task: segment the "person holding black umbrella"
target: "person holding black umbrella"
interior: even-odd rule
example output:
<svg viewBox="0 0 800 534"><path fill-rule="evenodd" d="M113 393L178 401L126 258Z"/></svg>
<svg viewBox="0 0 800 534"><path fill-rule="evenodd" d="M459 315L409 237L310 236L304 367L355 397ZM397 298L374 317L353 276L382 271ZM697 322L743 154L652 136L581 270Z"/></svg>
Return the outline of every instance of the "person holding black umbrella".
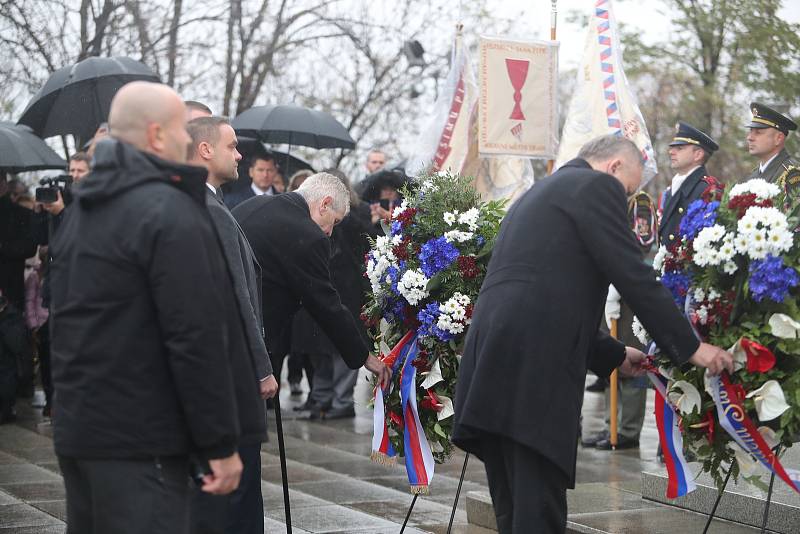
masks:
<svg viewBox="0 0 800 534"><path fill-rule="evenodd" d="M188 474L209 494L228 494L238 486L242 465L237 450L240 429L233 367L239 361L229 357L225 324L208 320L228 305L224 295L232 293L220 248L204 202L206 170L185 165L190 138L185 127L185 108L179 96L166 85L135 81L119 90L111 105L109 123L113 138L97 144L94 170L74 192L75 200L51 244L54 259L51 268L52 358L55 395L53 409L54 444L66 490L67 522L70 533L169 534L187 532L190 495Z"/></svg>

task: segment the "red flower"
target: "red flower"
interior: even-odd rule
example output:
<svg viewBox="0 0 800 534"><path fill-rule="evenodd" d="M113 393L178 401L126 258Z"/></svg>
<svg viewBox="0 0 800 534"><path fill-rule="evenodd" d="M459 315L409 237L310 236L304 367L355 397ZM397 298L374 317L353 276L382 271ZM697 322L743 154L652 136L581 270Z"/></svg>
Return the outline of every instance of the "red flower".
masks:
<svg viewBox="0 0 800 534"><path fill-rule="evenodd" d="M476 260L474 256L464 256L462 255L457 258L458 267L463 277L467 279L472 279L476 277L480 274L480 270L476 264Z"/></svg>
<svg viewBox="0 0 800 534"><path fill-rule="evenodd" d="M393 247L392 251L395 256L398 260L403 261L407 260L409 256L408 246L411 242L411 236L403 236L402 241L397 245Z"/></svg>
<svg viewBox="0 0 800 534"><path fill-rule="evenodd" d="M772 351L766 347L746 338L741 338L741 347L745 350L747 357L746 368L749 373L763 373L768 371L774 367L776 362L776 358Z"/></svg>
<svg viewBox="0 0 800 534"><path fill-rule="evenodd" d="M422 399L420 406L423 408L438 412L442 411L444 406L441 402L436 394L430 389L426 390L427 395Z"/></svg>
<svg viewBox="0 0 800 534"><path fill-rule="evenodd" d="M746 194L738 195L730 199L728 204L728 208L737 212L737 218L742 218L747 210L751 207L755 206L762 207L773 207L773 202L769 199L758 201L756 200L757 196L753 193L748 193Z"/></svg>
<svg viewBox="0 0 800 534"><path fill-rule="evenodd" d="M391 411L389 413L389 418L395 425L396 426L401 429L404 427L404 422L400 415L395 412Z"/></svg>
<svg viewBox="0 0 800 534"><path fill-rule="evenodd" d="M409 225L412 221L417 212L417 208L408 208L400 213L395 219L400 222L403 228Z"/></svg>
<svg viewBox="0 0 800 534"><path fill-rule="evenodd" d="M711 176L706 176L705 180L708 185L701 195L701 198L708 203L715 200L718 201L722 198L725 186L717 179Z"/></svg>
<svg viewBox="0 0 800 534"><path fill-rule="evenodd" d="M473 314L474 306L473 304L468 304L465 311L465 315L466 319L471 319Z"/></svg>
<svg viewBox="0 0 800 534"><path fill-rule="evenodd" d="M404 326L410 330L416 330L420 324L417 318L418 313L418 309L407 304L406 304L404 309L403 316L403 322Z"/></svg>

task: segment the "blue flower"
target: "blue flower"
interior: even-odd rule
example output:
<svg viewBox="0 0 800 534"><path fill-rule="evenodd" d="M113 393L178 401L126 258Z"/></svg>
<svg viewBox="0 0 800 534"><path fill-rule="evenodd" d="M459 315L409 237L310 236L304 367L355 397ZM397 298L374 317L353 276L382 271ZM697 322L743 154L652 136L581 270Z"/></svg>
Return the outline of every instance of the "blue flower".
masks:
<svg viewBox="0 0 800 534"><path fill-rule="evenodd" d="M484 245L485 241L485 240L482 236L478 235L476 238L476 240L478 247L482 247Z"/></svg>
<svg viewBox="0 0 800 534"><path fill-rule="evenodd" d="M684 271L668 271L663 274L661 278L662 283L671 293L676 303L680 309L684 309L685 298L692 281L691 275Z"/></svg>
<svg viewBox="0 0 800 534"><path fill-rule="evenodd" d="M428 337L433 336L444 342L454 339L454 335L441 329L437 325L438 319L441 314L439 302L432 302L418 312L417 317L420 323L417 333L421 337Z"/></svg>
<svg viewBox="0 0 800 534"><path fill-rule="evenodd" d="M423 273L429 278L450 266L460 254L459 250L455 246L442 236L442 237L431 239L422 245L419 257Z"/></svg>
<svg viewBox="0 0 800 534"><path fill-rule="evenodd" d="M686 213L682 219L679 226L679 234L689 239L694 239L703 228L709 227L715 224L717 215L717 209L720 204L718 201L707 203L700 199L689 204Z"/></svg>
<svg viewBox="0 0 800 534"><path fill-rule="evenodd" d="M401 221L397 220L393 222L392 222L390 230L391 236L394 236L402 234L402 231L403 227Z"/></svg>
<svg viewBox="0 0 800 534"><path fill-rule="evenodd" d="M397 286L399 281L400 275L401 270L396 267L392 265L386 269L384 277L388 276L391 280L391 285L390 283L391 290L395 295L400 296L400 294Z"/></svg>
<svg viewBox="0 0 800 534"><path fill-rule="evenodd" d="M386 306L384 308L385 311L383 317L386 321L391 323L398 322L402 323L405 319L405 313L404 315L405 307L404 302L402 298L398 298L394 299L389 299Z"/></svg>
<svg viewBox="0 0 800 534"><path fill-rule="evenodd" d="M781 257L769 255L765 259L753 261L750 266L749 290L755 301L760 302L765 298L782 304L790 289L800 284L800 277L794 268L785 266Z"/></svg>

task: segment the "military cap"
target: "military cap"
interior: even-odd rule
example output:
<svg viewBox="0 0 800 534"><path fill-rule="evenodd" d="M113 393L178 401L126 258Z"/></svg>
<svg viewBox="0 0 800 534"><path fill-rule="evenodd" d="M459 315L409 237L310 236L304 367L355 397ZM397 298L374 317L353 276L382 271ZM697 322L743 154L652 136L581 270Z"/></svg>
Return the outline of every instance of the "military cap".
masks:
<svg viewBox="0 0 800 534"><path fill-rule="evenodd" d="M751 122L746 127L751 128L762 129L767 128L774 128L786 134L797 129L797 124L789 118L766 106L756 102L750 103L750 110L752 114Z"/></svg>
<svg viewBox="0 0 800 534"><path fill-rule="evenodd" d="M712 153L719 149L719 145L709 136L703 132L687 123L679 121L676 125L676 132L672 141L669 146L693 145L701 147L710 153Z"/></svg>

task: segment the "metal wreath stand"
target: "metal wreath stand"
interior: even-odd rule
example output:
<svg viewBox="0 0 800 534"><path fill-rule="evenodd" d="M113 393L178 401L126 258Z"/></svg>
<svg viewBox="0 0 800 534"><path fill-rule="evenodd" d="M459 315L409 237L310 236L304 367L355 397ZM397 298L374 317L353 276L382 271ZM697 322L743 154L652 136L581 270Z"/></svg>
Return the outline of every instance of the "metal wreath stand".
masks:
<svg viewBox="0 0 800 534"><path fill-rule="evenodd" d="M721 488L719 489L717 497L711 510L704 528L701 534L707 534L711 524L715 516L716 512L732 473L733 469L730 468ZM773 469L770 477L770 481L764 510L760 533L763 534L767 532L767 526L771 501L772 497L775 477L775 473ZM777 445L773 450L776 460L781 453L781 445Z"/></svg>
<svg viewBox="0 0 800 534"><path fill-rule="evenodd" d="M446 533L449 534L451 533L453 523L461 491L470 454L466 453L454 501ZM414 507L419 496L419 494L414 494L413 498L408 509L405 519L400 530L400 534L404 532Z"/></svg>

